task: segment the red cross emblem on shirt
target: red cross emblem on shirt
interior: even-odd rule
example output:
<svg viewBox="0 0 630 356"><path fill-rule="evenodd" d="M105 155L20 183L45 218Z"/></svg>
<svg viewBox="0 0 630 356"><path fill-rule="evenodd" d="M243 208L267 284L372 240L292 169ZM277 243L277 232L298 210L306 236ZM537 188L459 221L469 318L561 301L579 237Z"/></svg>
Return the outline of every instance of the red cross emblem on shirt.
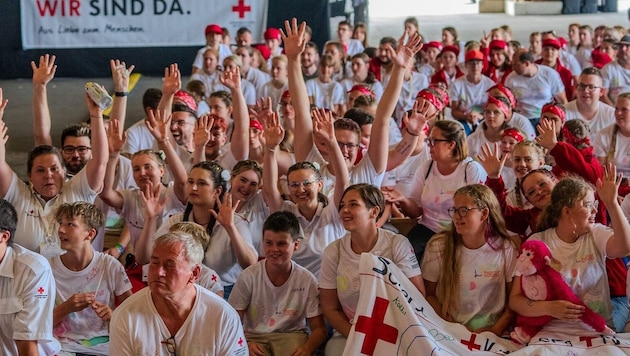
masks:
<svg viewBox="0 0 630 356"><path fill-rule="evenodd" d="M238 345L242 347L243 345L243 339L241 338L240 337L237 343L240 344Z"/></svg>
<svg viewBox="0 0 630 356"><path fill-rule="evenodd" d="M232 9L233 12L238 12L239 19L240 18L244 18L246 12L250 12L251 10L251 6L247 5L245 5L245 0L238 0L238 4L237 6L233 6Z"/></svg>
<svg viewBox="0 0 630 356"><path fill-rule="evenodd" d="M214 282L218 281L217 280L217 276L213 274L211 277L211 280Z"/></svg>
<svg viewBox="0 0 630 356"><path fill-rule="evenodd" d="M45 291L43 287L39 287L37 291L38 291L39 294L43 294Z"/></svg>
<svg viewBox="0 0 630 356"><path fill-rule="evenodd" d="M379 339L395 345L398 337L398 331L395 327L388 325L383 322L390 301L377 297L375 301L371 317L363 316L359 316L354 330L365 334L364 341L361 349L361 353L367 355L373 355L378 341Z"/></svg>
<svg viewBox="0 0 630 356"><path fill-rule="evenodd" d="M474 334L471 334L471 336L469 340L467 341L463 339L459 340L462 344L467 346L470 351L475 350L473 349L479 350L481 349L481 345L475 343L476 337L478 335Z"/></svg>

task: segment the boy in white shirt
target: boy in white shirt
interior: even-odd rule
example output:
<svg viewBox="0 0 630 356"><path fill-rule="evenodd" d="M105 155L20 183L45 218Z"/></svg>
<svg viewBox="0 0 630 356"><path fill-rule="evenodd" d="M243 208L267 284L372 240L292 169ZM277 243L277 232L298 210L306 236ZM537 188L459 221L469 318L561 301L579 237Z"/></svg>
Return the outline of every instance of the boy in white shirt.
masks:
<svg viewBox="0 0 630 356"><path fill-rule="evenodd" d="M316 278L309 271L292 261L293 252L298 249L300 228L296 215L287 211L278 211L269 216L263 226L263 246L266 258L244 270L238 278L230 295L229 302L237 311L243 321L250 355L311 354L325 341L327 333L319 301L319 295ZM309 328L311 333L307 334Z"/></svg>
<svg viewBox="0 0 630 356"><path fill-rule="evenodd" d="M320 60L318 78L312 79L306 81L306 88L311 104L321 108L331 109L337 116L342 117L346 108L345 104L346 100L345 96L345 92L342 85L338 82L333 80L334 67L335 65L333 57L328 54L324 54Z"/></svg>
<svg viewBox="0 0 630 356"><path fill-rule="evenodd" d="M94 250L91 243L104 221L103 213L94 205L86 202L76 202L71 204L62 204L55 213L55 217L59 224L58 233L62 250L66 250L65 254L53 257L49 260L57 286L56 300L53 315L53 333L62 345L62 351L68 352L104 355L109 355L109 321L116 305L121 303L132 294L130 281L121 263L111 256Z"/></svg>

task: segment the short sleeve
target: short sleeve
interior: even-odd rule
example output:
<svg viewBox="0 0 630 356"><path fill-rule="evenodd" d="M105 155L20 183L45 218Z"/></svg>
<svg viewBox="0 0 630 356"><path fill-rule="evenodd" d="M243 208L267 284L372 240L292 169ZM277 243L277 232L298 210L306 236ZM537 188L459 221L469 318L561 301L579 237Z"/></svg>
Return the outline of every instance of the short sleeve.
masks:
<svg viewBox="0 0 630 356"><path fill-rule="evenodd" d="M340 247L339 245L343 239L343 238L333 242L326 247L322 256L321 263L321 267L319 277L319 288L326 289L337 289L337 271L339 263L339 251Z"/></svg>
<svg viewBox="0 0 630 356"><path fill-rule="evenodd" d="M247 268L240 274L235 283L232 290L230 295L228 301L233 308L238 311L243 311L247 310L249 306L252 299L253 276L251 268ZM258 281L258 283L263 283L263 281ZM254 265L250 266L254 268Z"/></svg>
<svg viewBox="0 0 630 356"><path fill-rule="evenodd" d="M22 281L21 290L15 294L21 299L22 305L22 309L16 315L12 329L13 331L13 339L18 340L52 340L53 316L53 312L56 292L55 283L51 268L48 263L43 257L35 259L27 255L22 255L21 258L33 259L29 266L32 267L19 272L26 274L18 278Z"/></svg>
<svg viewBox="0 0 630 356"><path fill-rule="evenodd" d="M401 235L394 235L393 237L392 246L394 262L400 270L404 273L406 277L411 278L421 275L421 270L413 248L411 244L407 238Z"/></svg>
<svg viewBox="0 0 630 356"><path fill-rule="evenodd" d="M319 292L316 279L315 279L314 275L306 270L304 271L309 273L309 284L308 299L306 305L306 317L309 318L316 317L322 315L322 311L320 301Z"/></svg>

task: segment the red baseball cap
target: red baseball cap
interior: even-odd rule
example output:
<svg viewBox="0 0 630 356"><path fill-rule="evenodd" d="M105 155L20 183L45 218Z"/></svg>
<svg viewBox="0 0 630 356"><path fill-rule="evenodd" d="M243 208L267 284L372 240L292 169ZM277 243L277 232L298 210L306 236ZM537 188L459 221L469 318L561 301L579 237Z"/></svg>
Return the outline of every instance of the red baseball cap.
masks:
<svg viewBox="0 0 630 356"><path fill-rule="evenodd" d="M455 54L455 56L458 56L459 54L459 48L455 46L449 45L443 47L441 52L439 53L442 54L446 52L451 52Z"/></svg>
<svg viewBox="0 0 630 356"><path fill-rule="evenodd" d="M264 33L264 39L267 40L272 39L276 39L280 40L281 38L281 34L279 29L270 27L272 28L268 28Z"/></svg>
<svg viewBox="0 0 630 356"><path fill-rule="evenodd" d="M546 39L542 41L542 47L552 47L559 50L562 47L560 41L556 39Z"/></svg>
<svg viewBox="0 0 630 356"><path fill-rule="evenodd" d="M477 50L470 50L466 52L465 56L465 60L466 62L471 61L483 61L484 57L484 55L481 51Z"/></svg>
<svg viewBox="0 0 630 356"><path fill-rule="evenodd" d="M442 51L443 47L443 46L440 42L436 41L431 41L423 45L423 49L434 48L438 49L438 50Z"/></svg>
<svg viewBox="0 0 630 356"><path fill-rule="evenodd" d="M252 46L255 49L259 51L265 60L268 60L271 54L271 52L269 48L264 44L256 44Z"/></svg>
<svg viewBox="0 0 630 356"><path fill-rule="evenodd" d="M500 40L494 40L490 42L489 47L491 49L493 49L506 50L508 45L506 41Z"/></svg>
<svg viewBox="0 0 630 356"><path fill-rule="evenodd" d="M223 30L222 29L219 25L215 24L211 24L207 26L205 30L205 35L211 34L223 34Z"/></svg>

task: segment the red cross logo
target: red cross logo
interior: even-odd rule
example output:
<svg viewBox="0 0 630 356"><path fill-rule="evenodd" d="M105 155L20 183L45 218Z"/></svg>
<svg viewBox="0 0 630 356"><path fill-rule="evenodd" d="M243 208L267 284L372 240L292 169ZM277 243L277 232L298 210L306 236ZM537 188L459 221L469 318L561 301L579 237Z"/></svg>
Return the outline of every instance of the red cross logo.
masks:
<svg viewBox="0 0 630 356"><path fill-rule="evenodd" d="M471 334L471 336L470 340L467 341L462 339L460 341L462 344L467 346L470 351L474 350L472 349L480 350L481 347L482 346L475 343L476 337L478 335L474 334Z"/></svg>
<svg viewBox="0 0 630 356"><path fill-rule="evenodd" d="M244 18L246 12L250 12L251 10L251 6L247 5L245 5L245 0L238 0L238 4L237 6L233 6L232 9L233 12L238 12L239 18Z"/></svg>
<svg viewBox="0 0 630 356"><path fill-rule="evenodd" d="M43 287L39 287L37 291L38 291L39 294L43 294L45 291Z"/></svg>
<svg viewBox="0 0 630 356"><path fill-rule="evenodd" d="M239 338L238 342L237 342L241 348L243 346L243 342L242 338Z"/></svg>
<svg viewBox="0 0 630 356"><path fill-rule="evenodd" d="M211 277L211 280L214 282L218 281L217 280L217 276L213 274Z"/></svg>
<svg viewBox="0 0 630 356"><path fill-rule="evenodd" d="M359 316L354 330L365 334L364 342L361 349L361 353L367 355L373 355L377 344L378 340L381 339L389 343L395 344L398 336L398 331L395 327L388 325L383 322L390 301L377 297L375 301L371 317L363 316Z"/></svg>

